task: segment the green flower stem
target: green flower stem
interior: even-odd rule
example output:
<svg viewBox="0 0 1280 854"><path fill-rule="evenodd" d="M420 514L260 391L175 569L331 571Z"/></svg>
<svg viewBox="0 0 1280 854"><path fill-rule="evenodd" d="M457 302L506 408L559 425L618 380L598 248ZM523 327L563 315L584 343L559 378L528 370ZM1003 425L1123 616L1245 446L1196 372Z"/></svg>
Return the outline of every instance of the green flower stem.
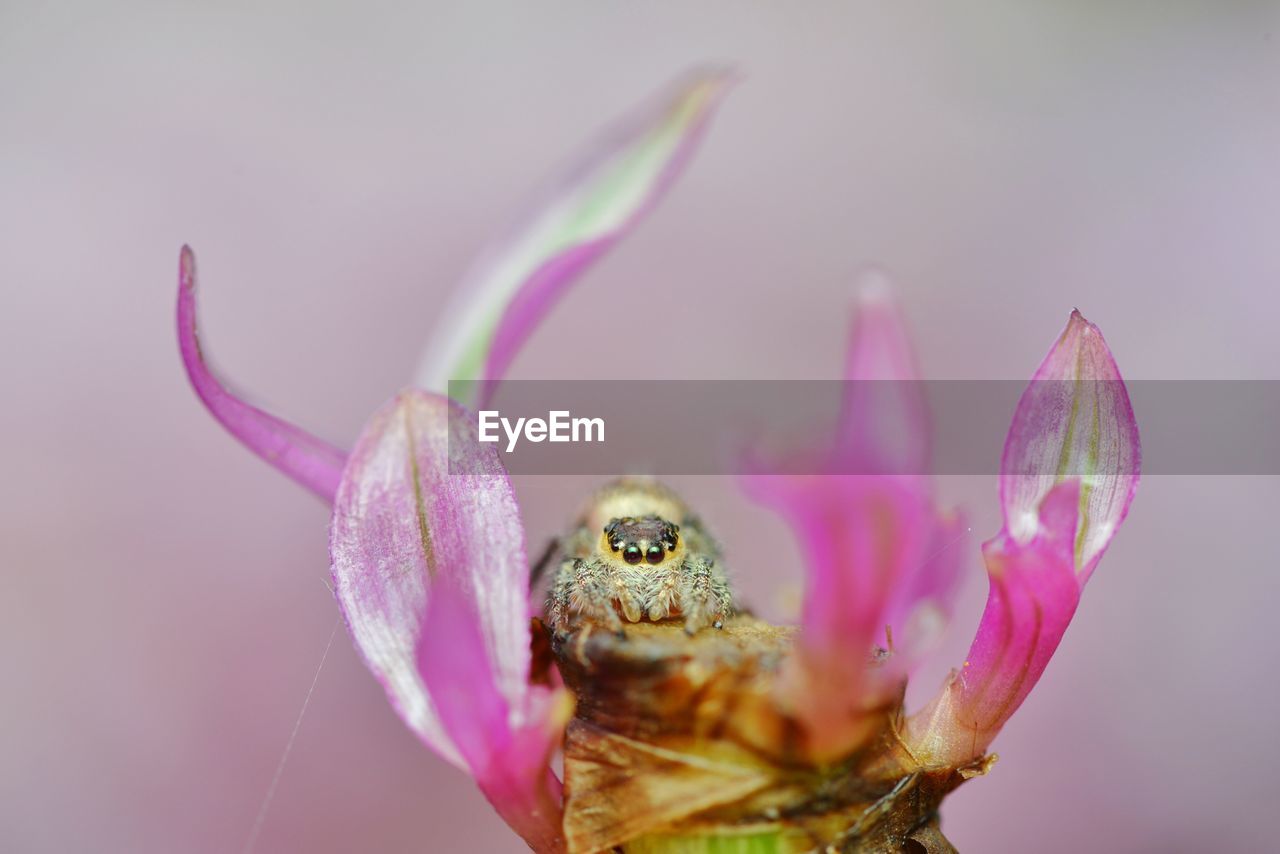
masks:
<svg viewBox="0 0 1280 854"><path fill-rule="evenodd" d="M784 832L767 831L737 834L729 833L721 835L656 835L643 837L627 843L623 847L625 854L792 854L802 849L786 839Z"/></svg>

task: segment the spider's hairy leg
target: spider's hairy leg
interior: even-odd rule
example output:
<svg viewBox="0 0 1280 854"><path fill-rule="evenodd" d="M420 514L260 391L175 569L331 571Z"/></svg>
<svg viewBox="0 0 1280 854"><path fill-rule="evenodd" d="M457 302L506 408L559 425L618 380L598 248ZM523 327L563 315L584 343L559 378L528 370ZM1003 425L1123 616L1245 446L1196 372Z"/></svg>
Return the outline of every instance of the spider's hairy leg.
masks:
<svg viewBox="0 0 1280 854"><path fill-rule="evenodd" d="M732 597L727 577L713 558L697 555L689 558L683 562L679 601L685 617L685 631L691 635L709 624L721 628L724 618L731 613Z"/></svg>
<svg viewBox="0 0 1280 854"><path fill-rule="evenodd" d="M631 570L611 567L608 570L612 584L612 595L617 601L622 610L624 615L629 622L639 622L644 616L644 604L643 597L644 593L643 576Z"/></svg>
<svg viewBox="0 0 1280 854"><path fill-rule="evenodd" d="M622 622L613 605L614 587L609 567L603 561L574 558L562 562L554 585L550 608L552 623L558 629L566 628L570 614L577 613L593 621L601 623L617 633L622 633Z"/></svg>
<svg viewBox="0 0 1280 854"><path fill-rule="evenodd" d="M569 559L561 562L558 568L551 588L549 600L547 604L550 623L557 629L565 629L572 600L572 593L574 581L573 560Z"/></svg>
<svg viewBox="0 0 1280 854"><path fill-rule="evenodd" d="M648 584L644 592L644 607L650 620L655 622L667 618L677 603L681 587L684 563L667 566L664 570L652 573Z"/></svg>

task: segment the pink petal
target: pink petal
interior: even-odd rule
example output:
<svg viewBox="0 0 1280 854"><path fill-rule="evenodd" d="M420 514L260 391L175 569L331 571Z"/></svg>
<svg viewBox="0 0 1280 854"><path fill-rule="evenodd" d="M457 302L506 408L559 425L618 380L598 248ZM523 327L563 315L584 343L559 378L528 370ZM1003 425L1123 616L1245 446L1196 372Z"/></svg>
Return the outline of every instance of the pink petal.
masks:
<svg viewBox="0 0 1280 854"><path fill-rule="evenodd" d="M909 667L940 638L952 615L955 596L970 556L970 538L967 520L962 514L940 515L935 511L925 557L915 570L904 574L888 604L885 622L893 631L894 649L903 664Z"/></svg>
<svg viewBox="0 0 1280 854"><path fill-rule="evenodd" d="M496 388L496 383L505 376L516 355L529 337L568 289L596 260L610 249L623 234L615 234L588 241L564 250L550 259L531 274L508 304L491 342L477 394L476 409L486 407Z"/></svg>
<svg viewBox="0 0 1280 854"><path fill-rule="evenodd" d="M815 754L835 758L853 749L867 732L865 715L897 688L907 657L871 673L867 669L875 646L890 646L890 636L903 637L905 626L891 626L891 619L902 618L912 611L898 596L903 587L910 588L931 565L930 547L937 542L935 520L927 492L921 491L918 478L890 476L781 476L752 475L743 482L749 496L777 511L792 527L802 549L808 574L797 655L785 682L783 700L807 725Z"/></svg>
<svg viewBox="0 0 1280 854"><path fill-rule="evenodd" d="M610 129L567 173L558 177L520 224L486 254L481 264L466 278L430 345L418 377L420 386L444 393L449 381L483 381L474 393L480 408L525 341L568 287L595 261L635 227L666 193L691 157L732 77L721 71L694 72Z"/></svg>
<svg viewBox="0 0 1280 854"><path fill-rule="evenodd" d="M991 584L987 606L965 665L926 709L910 719L905 740L915 756L926 763L953 764L980 756L1038 681L1072 618L1084 586L1131 503L1138 481L1140 449L1136 423L1120 373L1098 329L1074 311L1064 332L1045 359L1019 403L1005 446L1000 480L1004 530L983 548Z"/></svg>
<svg viewBox="0 0 1280 854"><path fill-rule="evenodd" d="M205 363L197 337L195 293L197 279L194 253L184 245L180 258L180 279L177 308L177 324L180 352L191 384L211 414L236 438L261 458L327 502L334 498L346 456L342 451L290 424L246 403L226 389Z"/></svg>
<svg viewBox="0 0 1280 854"><path fill-rule="evenodd" d="M925 476L930 458L931 424L909 331L886 273L871 267L859 276L845 372L846 385L832 463L834 470L918 475L897 480L928 503L932 488ZM965 559L968 529L961 518L944 518L931 509L929 520L918 529L919 536L931 538L924 556L918 564L904 568L891 594L883 621L892 628L897 652L920 651L944 626Z"/></svg>
<svg viewBox="0 0 1280 854"><path fill-rule="evenodd" d="M561 784L549 768L550 753L557 745L574 706L564 689L553 691L541 686L531 686L517 717L497 687L496 676L471 602L450 584L439 584L433 589L418 650L417 665L441 721L487 798L508 824L537 851L563 851L561 824Z"/></svg>
<svg viewBox="0 0 1280 854"><path fill-rule="evenodd" d="M400 715L425 743L451 763L470 772L514 828L555 851L555 793L549 790L546 762L566 718L563 698L529 686L528 574L523 531L511 485L493 447L478 443L472 416L443 397L406 390L373 415L354 447L334 502L331 549L336 594L354 641ZM450 474L450 461L469 474Z"/></svg>
<svg viewBox="0 0 1280 854"><path fill-rule="evenodd" d="M491 775L510 746L510 708L506 698L497 688L497 677L481 632L475 605L448 583L432 584L416 653L416 665L444 730L474 776L481 778Z"/></svg>
<svg viewBox="0 0 1280 854"><path fill-rule="evenodd" d="M842 656L854 649L869 651L874 642L885 642L885 607L903 577L925 564L929 514L927 498L902 478L861 476L774 476L753 478L747 483L752 497L777 511L792 527L805 554L809 578L803 613L804 643L839 649Z"/></svg>
<svg viewBox="0 0 1280 854"><path fill-rule="evenodd" d="M835 448L843 470L852 472L926 474L930 453L931 432L929 416L907 327L886 275L872 268L861 275L856 310L853 316L845 374L846 384Z"/></svg>
<svg viewBox="0 0 1280 854"><path fill-rule="evenodd" d="M944 517L936 511L926 470L931 429L906 328L883 275L873 271L863 275L846 366L846 391L838 432L830 447L806 455L826 462L818 468L829 473L810 477L751 475L742 482L749 495L778 512L791 525L805 555L808 576L800 641L784 680L781 699L805 722L811 749L817 756L834 759L857 747L868 732L868 714L899 690L902 678L944 626L966 553L967 527L960 517ZM871 671L869 664L875 646L890 648L892 655Z"/></svg>
<svg viewBox="0 0 1280 854"><path fill-rule="evenodd" d="M1074 474L1082 478L1080 526L1076 546L1076 567L1087 580L1128 511L1138 485L1141 454L1139 434L1127 391L1115 362L1099 329L1074 310L1064 331L1046 357L1019 402L1005 446L1001 469L1001 499L1006 529L1017 542L1027 542L1037 534L1037 509L1051 487Z"/></svg>
<svg viewBox="0 0 1280 854"><path fill-rule="evenodd" d="M1040 507L1038 533L1030 543L1022 544L1002 535L983 546L991 585L987 604L964 666L925 710L911 717L905 738L914 756L926 764L958 764L983 755L993 739L1035 685L1057 647L1079 603L1083 580L1074 569L1073 548L1080 498L1080 484L1074 479L1052 489Z"/></svg>

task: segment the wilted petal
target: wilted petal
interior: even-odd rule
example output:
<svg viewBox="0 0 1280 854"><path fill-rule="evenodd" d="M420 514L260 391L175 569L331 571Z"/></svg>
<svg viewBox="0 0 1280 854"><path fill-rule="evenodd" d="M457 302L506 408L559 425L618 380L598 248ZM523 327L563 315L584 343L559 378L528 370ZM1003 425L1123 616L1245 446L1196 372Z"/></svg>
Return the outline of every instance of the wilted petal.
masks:
<svg viewBox="0 0 1280 854"><path fill-rule="evenodd" d="M1037 508L1050 489L1065 478L1078 475L1082 482L1080 525L1076 540L1075 565L1085 578L1089 576L1127 513L1138 485L1141 451L1135 417L1120 373L1099 329L1074 310L1064 331L1046 357L1019 402L1005 446L1001 468L1001 497L1006 529L1013 539L1024 544L1037 535Z"/></svg>
<svg viewBox="0 0 1280 854"><path fill-rule="evenodd" d="M288 423L246 403L228 390L211 371L204 360L197 336L195 292L197 282L195 258L191 248L183 246L180 258L180 277L177 310L177 324L180 352L191 384L209 411L230 433L261 458L327 502L331 501L336 491L346 456L342 451Z"/></svg>
<svg viewBox="0 0 1280 854"><path fill-rule="evenodd" d="M872 268L860 275L845 370L846 383L836 441L837 464L846 472L924 474L929 461L931 436L929 416L907 327L886 274Z"/></svg>
<svg viewBox="0 0 1280 854"><path fill-rule="evenodd" d="M1075 572L1072 555L1080 498L1080 484L1074 479L1057 486L1045 497L1038 514L1038 533L1031 542L1022 544L1003 534L983 547L990 583L988 601L966 662L929 706L910 720L905 738L914 756L926 765L959 764L982 755L1010 716L1014 713L1037 682L1058 645L1078 605L1084 579Z"/></svg>
<svg viewBox="0 0 1280 854"><path fill-rule="evenodd" d="M664 194L688 160L731 79L725 72L696 72L607 132L581 161L554 183L524 221L486 254L479 267L467 277L438 327L418 374L419 386L444 393L450 380L496 380L503 375L518 350L562 293L587 267L631 230ZM478 403L482 405L489 392L489 385L480 383Z"/></svg>
<svg viewBox="0 0 1280 854"><path fill-rule="evenodd" d="M512 488L494 449L477 441L474 422L462 408L439 396L407 390L373 415L354 448L335 497L331 541L335 590L355 643L404 721L442 757L471 773L508 822L541 850L556 849L555 796L545 766L564 720L564 703L529 685L528 575L523 532ZM457 469L468 474L450 474L450 460Z"/></svg>

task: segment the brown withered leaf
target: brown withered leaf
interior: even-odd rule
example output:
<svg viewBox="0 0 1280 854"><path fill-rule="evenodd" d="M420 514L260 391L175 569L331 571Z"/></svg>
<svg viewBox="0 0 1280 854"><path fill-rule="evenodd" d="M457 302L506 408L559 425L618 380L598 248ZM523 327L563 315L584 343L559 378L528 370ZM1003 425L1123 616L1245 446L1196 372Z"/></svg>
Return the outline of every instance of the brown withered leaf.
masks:
<svg viewBox="0 0 1280 854"><path fill-rule="evenodd" d="M586 722L574 720L567 730L565 753L566 800L574 805L566 812L564 829L571 851L605 850L655 830L676 825L683 819L725 804L734 803L773 784L772 769L749 753L726 743L716 743L711 750L669 740L664 747L613 734Z"/></svg>

